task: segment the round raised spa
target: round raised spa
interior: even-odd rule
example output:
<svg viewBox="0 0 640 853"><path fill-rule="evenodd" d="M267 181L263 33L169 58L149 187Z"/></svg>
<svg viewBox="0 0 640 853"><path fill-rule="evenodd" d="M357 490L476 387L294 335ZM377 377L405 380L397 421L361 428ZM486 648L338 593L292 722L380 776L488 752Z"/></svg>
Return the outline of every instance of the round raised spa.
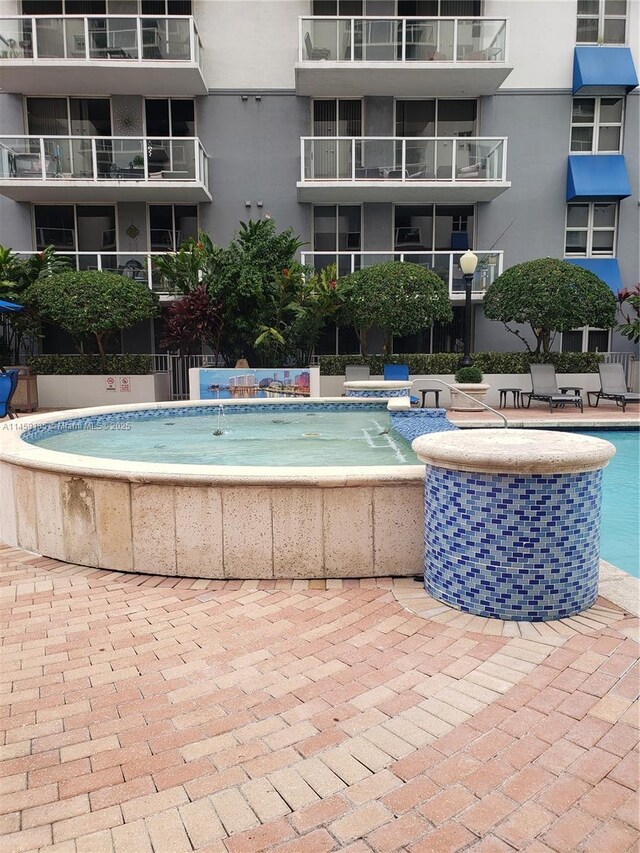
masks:
<svg viewBox="0 0 640 853"><path fill-rule="evenodd" d="M403 436L452 427L435 410L399 413L401 434L391 428L392 415L381 400L334 398L314 401L293 399L144 405L81 410L23 418L0 426L0 540L62 561L107 569L209 578L338 577L413 575L421 571L423 530L422 495L424 472ZM233 458L238 419L245 417L250 434L237 458ZM333 431L344 434L345 425L328 426L331 414L350 420L350 436L341 443L332 440ZM122 449L144 426L148 436L136 455ZM321 461L316 450L325 443L327 451Z"/></svg>

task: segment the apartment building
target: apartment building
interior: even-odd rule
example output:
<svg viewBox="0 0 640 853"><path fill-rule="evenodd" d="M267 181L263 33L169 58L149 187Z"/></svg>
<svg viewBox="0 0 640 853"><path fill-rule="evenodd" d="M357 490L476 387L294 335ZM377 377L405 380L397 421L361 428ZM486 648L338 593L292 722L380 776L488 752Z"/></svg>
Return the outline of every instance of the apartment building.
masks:
<svg viewBox="0 0 640 853"><path fill-rule="evenodd" d="M316 268L335 262L341 274L390 258L417 262L436 270L448 285L455 321L394 342L396 352L451 350L462 335L464 288L457 260L468 247L480 257L473 284L474 348L505 350L521 346L501 325L484 319L480 300L489 283L507 266L541 256L563 257L595 271L616 291L639 281L639 167L640 103L637 74L640 21L640 0L0 0L0 243L28 253L52 243L80 268L110 269L146 282L162 293L163 283L153 265L153 254L172 250L200 228L225 245L241 220L269 215L307 240L300 259ZM555 344L565 349L627 350L629 343L603 329L566 332ZM131 351L155 352L161 327L158 323L128 333L125 344ZM318 350L325 353L357 351L357 342L349 330L329 328Z"/></svg>

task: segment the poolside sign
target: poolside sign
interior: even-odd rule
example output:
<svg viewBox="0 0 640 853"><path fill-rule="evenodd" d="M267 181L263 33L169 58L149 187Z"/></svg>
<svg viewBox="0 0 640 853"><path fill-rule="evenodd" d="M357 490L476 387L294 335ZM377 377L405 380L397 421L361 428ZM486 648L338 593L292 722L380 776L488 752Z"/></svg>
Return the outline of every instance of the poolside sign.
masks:
<svg viewBox="0 0 640 853"><path fill-rule="evenodd" d="M105 391L116 391L116 380L114 376L105 376Z"/></svg>
<svg viewBox="0 0 640 853"><path fill-rule="evenodd" d="M319 368L313 368L264 368L260 369L242 368L194 368L189 371L190 391L190 399L210 400L234 399L319 397Z"/></svg>

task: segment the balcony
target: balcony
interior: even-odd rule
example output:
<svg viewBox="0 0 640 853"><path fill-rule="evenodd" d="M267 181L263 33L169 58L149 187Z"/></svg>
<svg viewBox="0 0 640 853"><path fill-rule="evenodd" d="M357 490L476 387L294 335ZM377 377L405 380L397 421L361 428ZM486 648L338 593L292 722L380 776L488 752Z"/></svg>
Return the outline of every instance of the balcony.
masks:
<svg viewBox="0 0 640 853"><path fill-rule="evenodd" d="M341 96L425 96L481 96L495 93L514 67L507 62L507 20L498 18L429 18L369 17L357 18L316 16L299 18L299 50L295 70L297 95L333 98L338 91Z"/></svg>
<svg viewBox="0 0 640 853"><path fill-rule="evenodd" d="M207 91L202 69L202 45L193 17L165 16L147 17L110 15L85 17L63 16L21 16L0 18L0 88L5 91L29 95L54 95L72 92L76 95L95 95L130 94L167 97L205 95Z"/></svg>
<svg viewBox="0 0 640 853"><path fill-rule="evenodd" d="M448 288L451 301L465 301L465 282L458 264L463 252L412 250L408 247L400 251L383 251L365 252L359 251L317 252L301 252L301 263L319 270L331 264L336 264L339 277L376 264L394 261L414 263L433 271L442 278ZM472 300L480 301L489 286L503 270L503 251L472 249L478 257L478 264L472 283Z"/></svg>
<svg viewBox="0 0 640 853"><path fill-rule="evenodd" d="M153 139L129 137L71 137L63 136L41 137L32 136L12 137L1 136L0 141L0 193L16 201L47 202L106 202L129 201L202 202L211 201L208 185L208 164L205 152L198 138Z"/></svg>
<svg viewBox="0 0 640 853"><path fill-rule="evenodd" d="M334 137L306 137L301 139L301 178L297 185L299 202L331 203L454 201L468 203L491 201L511 186L506 180L506 139L459 137L446 138Z"/></svg>

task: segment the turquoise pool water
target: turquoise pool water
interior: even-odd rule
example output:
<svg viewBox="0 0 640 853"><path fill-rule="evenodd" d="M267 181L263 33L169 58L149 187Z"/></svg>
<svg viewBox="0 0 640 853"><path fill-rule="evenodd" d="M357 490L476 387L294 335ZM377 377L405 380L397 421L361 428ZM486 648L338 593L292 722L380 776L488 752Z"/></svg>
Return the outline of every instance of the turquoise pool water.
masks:
<svg viewBox="0 0 640 853"><path fill-rule="evenodd" d="M416 465L418 461L408 441L391 429L389 413L383 408L369 411L251 412L220 414L216 408L207 415L154 417L147 419L127 419L125 414L119 421L82 429L72 429L36 440L38 447L69 453L122 460L177 464L286 467L295 466L319 466Z"/></svg>
<svg viewBox="0 0 640 853"><path fill-rule="evenodd" d="M604 559L636 577L640 575L640 430L603 430L601 431L585 431L581 434L594 436L612 442L616 447L616 454L603 473L603 493L601 539L601 554Z"/></svg>

